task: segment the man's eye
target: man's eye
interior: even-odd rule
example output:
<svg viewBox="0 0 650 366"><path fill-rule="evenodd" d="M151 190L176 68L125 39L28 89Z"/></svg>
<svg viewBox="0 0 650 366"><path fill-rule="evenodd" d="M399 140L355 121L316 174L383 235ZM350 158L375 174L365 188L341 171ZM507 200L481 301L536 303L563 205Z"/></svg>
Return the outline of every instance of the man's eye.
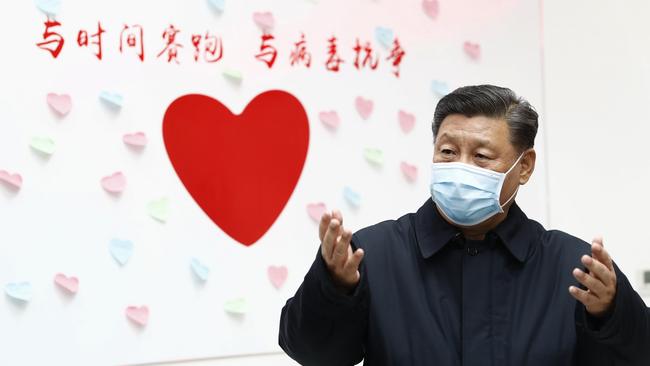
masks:
<svg viewBox="0 0 650 366"><path fill-rule="evenodd" d="M475 156L476 158L481 159L489 159L488 157L482 154L478 153Z"/></svg>
<svg viewBox="0 0 650 366"><path fill-rule="evenodd" d="M442 149L441 152L442 154L449 155L454 154L453 150L449 149Z"/></svg>

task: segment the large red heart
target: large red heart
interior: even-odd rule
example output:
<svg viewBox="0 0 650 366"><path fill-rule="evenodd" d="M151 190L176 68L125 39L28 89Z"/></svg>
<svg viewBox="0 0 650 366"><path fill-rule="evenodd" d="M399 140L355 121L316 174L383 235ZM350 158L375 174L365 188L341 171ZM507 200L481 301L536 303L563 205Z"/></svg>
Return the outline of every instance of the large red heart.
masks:
<svg viewBox="0 0 650 366"><path fill-rule="evenodd" d="M307 114L297 98L285 91L273 90L260 94L253 99L240 115L236 115L220 102L208 96L195 94L179 97L168 107L163 120L163 136L167 152L175 171L190 194L202 209L221 229L238 242L247 246L254 244L266 233L282 211L291 195L300 177L306 157L309 143L309 126Z"/></svg>

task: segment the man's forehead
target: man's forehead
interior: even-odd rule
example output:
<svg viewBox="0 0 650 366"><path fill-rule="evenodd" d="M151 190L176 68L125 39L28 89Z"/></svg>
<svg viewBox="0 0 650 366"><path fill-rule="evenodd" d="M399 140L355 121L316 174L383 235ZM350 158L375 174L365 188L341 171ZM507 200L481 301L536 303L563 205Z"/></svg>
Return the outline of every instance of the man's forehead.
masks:
<svg viewBox="0 0 650 366"><path fill-rule="evenodd" d="M506 120L482 116L467 117L462 115L451 115L446 118L443 121L438 132L438 138L445 136L450 138L473 137L473 135L477 135L488 136L492 138L502 134L507 135L509 131Z"/></svg>

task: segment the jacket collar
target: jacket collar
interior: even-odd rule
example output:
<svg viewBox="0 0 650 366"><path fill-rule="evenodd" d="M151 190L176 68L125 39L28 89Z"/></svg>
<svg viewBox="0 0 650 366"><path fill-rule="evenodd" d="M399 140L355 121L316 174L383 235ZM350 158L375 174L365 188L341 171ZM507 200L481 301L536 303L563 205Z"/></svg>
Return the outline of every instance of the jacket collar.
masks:
<svg viewBox="0 0 650 366"><path fill-rule="evenodd" d="M439 213L430 197L417 211L414 219L416 238L421 254L425 259L434 255L454 238L462 235L459 229L446 221ZM516 203L513 203L509 209L507 217L495 228L491 231L495 234L514 257L520 262L525 261L533 241L533 231L529 224L529 220Z"/></svg>

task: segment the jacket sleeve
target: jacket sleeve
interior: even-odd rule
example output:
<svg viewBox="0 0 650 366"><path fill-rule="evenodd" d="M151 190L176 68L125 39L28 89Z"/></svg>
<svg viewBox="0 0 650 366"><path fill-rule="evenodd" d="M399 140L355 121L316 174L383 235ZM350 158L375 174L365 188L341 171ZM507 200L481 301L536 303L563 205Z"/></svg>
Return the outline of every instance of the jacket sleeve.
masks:
<svg viewBox="0 0 650 366"><path fill-rule="evenodd" d="M591 365L595 366L616 365L650 365L650 310L638 294L632 287L628 280L618 267L614 264L617 277L617 289L612 312L603 319L592 318L581 303L577 302L576 312L577 346L577 365Z"/></svg>
<svg viewBox="0 0 650 366"><path fill-rule="evenodd" d="M279 345L289 356L302 365L350 366L360 363L364 356L364 343L367 331L369 295L364 260L360 265L360 282L351 294L343 294L335 287L319 248L316 258L295 295L287 301L281 312L279 335ZM356 250L353 235L352 248Z"/></svg>

